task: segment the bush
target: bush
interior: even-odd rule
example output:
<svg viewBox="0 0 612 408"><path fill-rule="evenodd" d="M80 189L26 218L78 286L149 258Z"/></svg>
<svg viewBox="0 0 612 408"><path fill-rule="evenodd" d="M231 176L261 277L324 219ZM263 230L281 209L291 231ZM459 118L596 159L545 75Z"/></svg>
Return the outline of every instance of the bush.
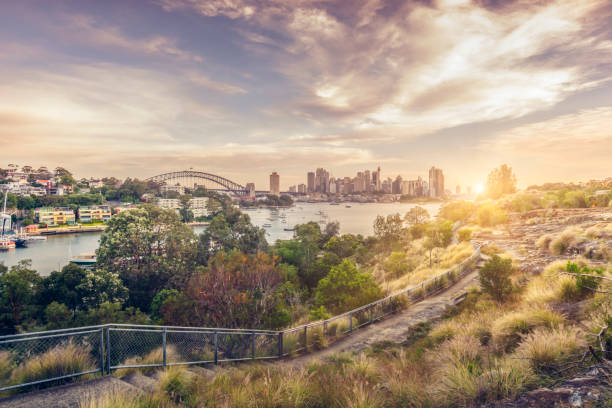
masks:
<svg viewBox="0 0 612 408"><path fill-rule="evenodd" d="M549 234L545 234L541 236L540 236L536 242L537 243L535 243L537 247L543 250L548 250L550 246L551 241L553 240L553 236Z"/></svg>
<svg viewBox="0 0 612 408"><path fill-rule="evenodd" d="M68 342L56 346L41 354L34 356L15 368L11 375L11 383L15 384L31 382L39 380L53 378L96 369L98 362L93 359L91 355L91 348L88 346L76 344L72 342Z"/></svg>
<svg viewBox="0 0 612 408"><path fill-rule="evenodd" d="M472 202L464 201L456 201L447 204L441 207L439 211L439 216L448 220L454 222L465 220L471 216L473 212L474 208L474 204Z"/></svg>
<svg viewBox="0 0 612 408"><path fill-rule="evenodd" d="M496 205L492 203L484 203L478 207L477 212L477 221L479 225L484 227L495 226L507 222L507 216L505 212L501 208Z"/></svg>
<svg viewBox="0 0 612 408"><path fill-rule="evenodd" d="M414 263L409 260L405 252L392 252L387 259L384 264L385 270L392 274L393 277L400 277L405 274L413 271L416 266Z"/></svg>
<svg viewBox="0 0 612 408"><path fill-rule="evenodd" d="M458 238L459 242L469 242L471 239L472 234L472 230L468 228L463 228L458 230Z"/></svg>
<svg viewBox="0 0 612 408"><path fill-rule="evenodd" d="M479 271L479 280L483 291L491 296L495 301L503 301L507 295L512 292L513 286L510 277L514 269L512 264L512 260L508 258L502 258L497 255L493 255Z"/></svg>

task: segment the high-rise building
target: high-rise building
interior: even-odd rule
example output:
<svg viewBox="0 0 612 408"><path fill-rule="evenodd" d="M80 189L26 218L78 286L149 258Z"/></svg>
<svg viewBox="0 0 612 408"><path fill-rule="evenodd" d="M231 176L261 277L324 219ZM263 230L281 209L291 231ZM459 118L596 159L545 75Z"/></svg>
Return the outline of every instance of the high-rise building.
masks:
<svg viewBox="0 0 612 408"><path fill-rule="evenodd" d="M377 178L376 187L376 191L380 191L382 190L382 186L381 171L380 167L378 167L377 170Z"/></svg>
<svg viewBox="0 0 612 408"><path fill-rule="evenodd" d="M300 184L298 184L297 191L297 192L302 194L306 193L306 185L302 183Z"/></svg>
<svg viewBox="0 0 612 408"><path fill-rule="evenodd" d="M392 193L395 194L401 194L402 192L402 184L403 180L401 176L399 174L394 181L392 183Z"/></svg>
<svg viewBox="0 0 612 408"><path fill-rule="evenodd" d="M270 193L271 195L280 196L280 178L277 172L273 172L270 176Z"/></svg>
<svg viewBox="0 0 612 408"><path fill-rule="evenodd" d="M315 192L326 193L328 192L329 184L329 172L322 168L317 168L315 174Z"/></svg>
<svg viewBox="0 0 612 408"><path fill-rule="evenodd" d="M288 191L291 193L295 193L297 192L297 188L296 185L291 185L293 186L290 186Z"/></svg>
<svg viewBox="0 0 612 408"><path fill-rule="evenodd" d="M314 192L315 190L315 173L313 172L308 172L307 175L307 192L310 193Z"/></svg>
<svg viewBox="0 0 612 408"><path fill-rule="evenodd" d="M435 167L431 167L429 171L429 196L438 198L444 196L444 178L442 170Z"/></svg>

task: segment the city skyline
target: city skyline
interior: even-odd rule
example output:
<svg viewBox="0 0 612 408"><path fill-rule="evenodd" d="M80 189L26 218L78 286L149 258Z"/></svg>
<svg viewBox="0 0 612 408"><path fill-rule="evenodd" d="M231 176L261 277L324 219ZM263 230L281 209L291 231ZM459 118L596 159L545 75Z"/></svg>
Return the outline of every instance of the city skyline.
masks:
<svg viewBox="0 0 612 408"><path fill-rule="evenodd" d="M41 1L7 2L0 5L0 64L4 81L0 85L0 148L4 162L39 165L60 164L82 177L149 177L166 171L192 168L217 173L239 182L267 186L271 170L281 175L281 190L304 182L303 169L330 167L339 175L382 166L387 174L415 178L434 163L445 171L446 186L481 184L490 170L505 162L514 168L520 188L548 181L605 179L612 142L612 70L609 62L612 58L612 5L606 1L459 1L403 2L372 0L355 7L338 2L321 2L161 0L124 3L64 0L51 3Z"/></svg>

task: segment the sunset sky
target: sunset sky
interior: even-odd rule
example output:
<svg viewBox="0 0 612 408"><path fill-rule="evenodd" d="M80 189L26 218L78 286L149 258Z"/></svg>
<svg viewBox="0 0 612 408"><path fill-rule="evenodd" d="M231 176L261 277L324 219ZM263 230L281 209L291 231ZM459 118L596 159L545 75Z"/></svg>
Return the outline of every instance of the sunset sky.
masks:
<svg viewBox="0 0 612 408"><path fill-rule="evenodd" d="M198 0L0 1L0 168L10 163L68 167L78 176L149 177L167 170L198 169L222 175L242 184L253 180L259 188L267 188L270 171L281 174L281 188L305 181L305 171L324 166L335 176L353 175L359 170L382 166L383 176L424 177L432 164L445 170L448 187L481 183L490 169L505 162L514 168L520 186L557 180L577 181L612 176L612 1L507 1L503 0L453 1Z"/></svg>

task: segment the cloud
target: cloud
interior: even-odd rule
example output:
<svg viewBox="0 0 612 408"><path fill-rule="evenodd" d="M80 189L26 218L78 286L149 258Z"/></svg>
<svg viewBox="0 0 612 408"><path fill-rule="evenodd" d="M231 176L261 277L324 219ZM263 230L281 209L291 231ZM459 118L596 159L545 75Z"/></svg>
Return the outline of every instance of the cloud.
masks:
<svg viewBox="0 0 612 408"><path fill-rule="evenodd" d="M122 49L139 54L145 54L163 56L175 58L186 61L203 62L203 58L195 53L182 49L176 45L176 40L160 35L156 35L146 38L133 38L125 35L119 27L115 26L105 25L98 22L91 16L87 15L71 15L67 17L68 23L56 29L69 36L72 41L78 41L104 47L109 47L115 49Z"/></svg>
<svg viewBox="0 0 612 408"><path fill-rule="evenodd" d="M197 85L214 91L231 95L240 94L244 94L248 92L241 87L213 80L207 76L197 72L191 72L187 74L187 78L193 83Z"/></svg>

